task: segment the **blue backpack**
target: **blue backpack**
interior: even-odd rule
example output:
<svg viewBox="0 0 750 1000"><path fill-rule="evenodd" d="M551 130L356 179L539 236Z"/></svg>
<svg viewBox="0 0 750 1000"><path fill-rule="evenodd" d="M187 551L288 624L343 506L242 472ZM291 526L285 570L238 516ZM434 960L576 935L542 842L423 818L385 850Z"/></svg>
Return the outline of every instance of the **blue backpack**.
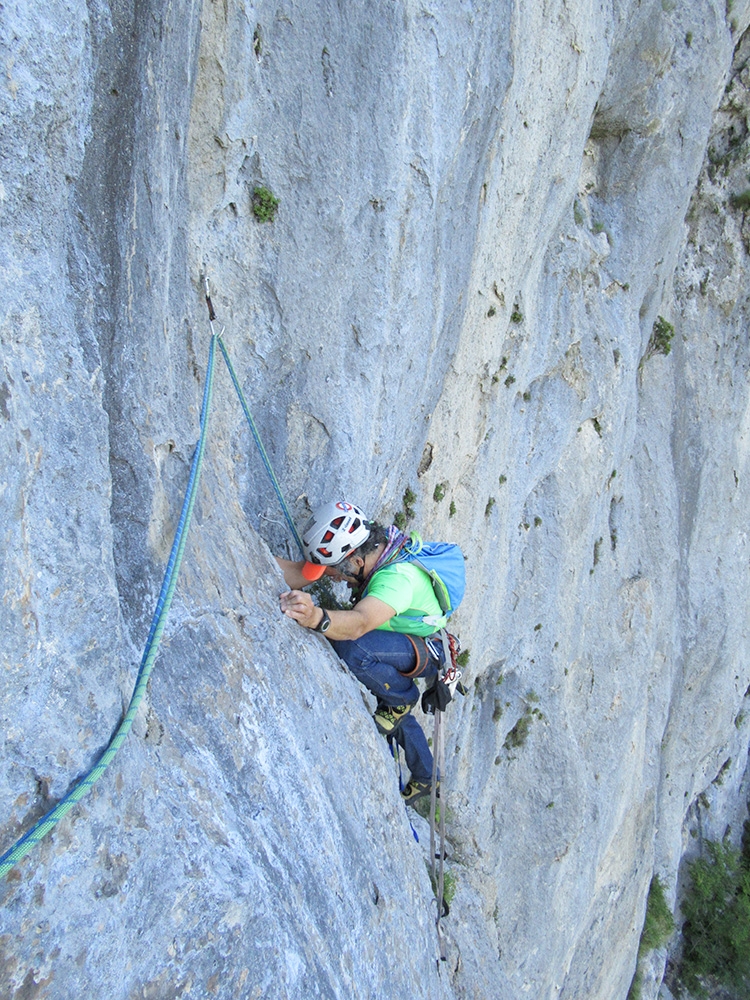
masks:
<svg viewBox="0 0 750 1000"><path fill-rule="evenodd" d="M461 548L456 544L440 542L423 542L418 534L412 533L411 540L403 549L400 561L412 562L426 573L430 578L435 595L443 614L440 618L436 616L425 616L422 620L427 624L439 629L444 627L450 615L454 613L463 599L466 585L464 557Z"/></svg>

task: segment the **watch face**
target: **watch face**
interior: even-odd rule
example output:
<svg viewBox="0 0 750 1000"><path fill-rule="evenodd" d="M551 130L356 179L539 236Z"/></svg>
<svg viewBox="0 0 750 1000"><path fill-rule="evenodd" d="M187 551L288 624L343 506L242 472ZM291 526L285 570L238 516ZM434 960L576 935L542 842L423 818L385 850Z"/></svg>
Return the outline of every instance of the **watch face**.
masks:
<svg viewBox="0 0 750 1000"><path fill-rule="evenodd" d="M328 629L331 623L330 618L324 610L324 616L321 622L320 629L321 632L325 633Z"/></svg>

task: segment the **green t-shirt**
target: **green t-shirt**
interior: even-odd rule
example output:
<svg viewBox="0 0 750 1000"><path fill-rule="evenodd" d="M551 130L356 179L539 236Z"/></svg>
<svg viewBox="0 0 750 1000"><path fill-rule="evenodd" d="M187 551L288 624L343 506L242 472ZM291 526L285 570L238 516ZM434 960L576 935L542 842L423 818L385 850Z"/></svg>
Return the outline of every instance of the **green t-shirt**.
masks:
<svg viewBox="0 0 750 1000"><path fill-rule="evenodd" d="M436 625L424 623L421 619L424 615L441 617L442 612L429 578L423 570L409 562L397 562L378 570L373 576L366 589L365 596L374 596L396 610L396 616L378 627L379 629L422 636L432 635L437 629Z"/></svg>

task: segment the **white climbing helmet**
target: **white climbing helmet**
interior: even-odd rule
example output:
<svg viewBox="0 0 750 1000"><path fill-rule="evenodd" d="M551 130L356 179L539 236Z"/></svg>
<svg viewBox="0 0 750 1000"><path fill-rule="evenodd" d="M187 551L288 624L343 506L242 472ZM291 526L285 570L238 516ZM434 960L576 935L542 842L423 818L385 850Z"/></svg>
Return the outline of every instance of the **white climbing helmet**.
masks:
<svg viewBox="0 0 750 1000"><path fill-rule="evenodd" d="M345 501L338 501L326 504L315 511L305 527L302 536L303 547L306 561L301 571L307 580L318 580L325 571L326 566L332 566L341 562L364 542L370 536L370 523L361 509Z"/></svg>

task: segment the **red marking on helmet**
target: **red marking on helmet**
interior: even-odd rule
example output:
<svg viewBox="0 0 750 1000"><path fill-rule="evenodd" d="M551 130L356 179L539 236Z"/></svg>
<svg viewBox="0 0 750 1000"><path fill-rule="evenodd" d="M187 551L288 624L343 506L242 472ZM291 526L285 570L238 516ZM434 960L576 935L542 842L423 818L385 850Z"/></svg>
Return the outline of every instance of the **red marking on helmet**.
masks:
<svg viewBox="0 0 750 1000"><path fill-rule="evenodd" d="M331 526L335 528L340 528L344 520L343 516L335 519L331 522Z"/></svg>
<svg viewBox="0 0 750 1000"><path fill-rule="evenodd" d="M351 504L341 501L343 502L337 502L335 505L337 508L347 512L352 510L353 506Z"/></svg>
<svg viewBox="0 0 750 1000"><path fill-rule="evenodd" d="M361 523L359 519L355 519L351 526L348 528L349 533L353 533L355 531L360 527Z"/></svg>
<svg viewBox="0 0 750 1000"><path fill-rule="evenodd" d="M333 531L327 530L322 539L323 542L329 542L335 537Z"/></svg>

